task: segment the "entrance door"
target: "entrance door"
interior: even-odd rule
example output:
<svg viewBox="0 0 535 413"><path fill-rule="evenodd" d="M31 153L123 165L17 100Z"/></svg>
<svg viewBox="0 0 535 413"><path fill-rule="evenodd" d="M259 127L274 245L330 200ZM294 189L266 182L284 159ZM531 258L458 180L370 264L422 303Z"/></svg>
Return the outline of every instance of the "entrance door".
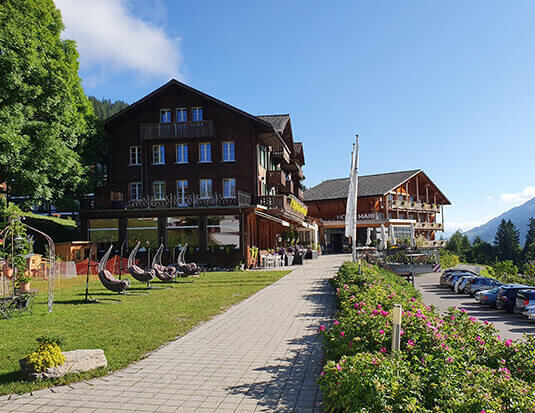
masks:
<svg viewBox="0 0 535 413"><path fill-rule="evenodd" d="M334 253L339 253L343 252L343 242L344 234L340 233L333 233L335 234L331 234L331 241L332 249Z"/></svg>

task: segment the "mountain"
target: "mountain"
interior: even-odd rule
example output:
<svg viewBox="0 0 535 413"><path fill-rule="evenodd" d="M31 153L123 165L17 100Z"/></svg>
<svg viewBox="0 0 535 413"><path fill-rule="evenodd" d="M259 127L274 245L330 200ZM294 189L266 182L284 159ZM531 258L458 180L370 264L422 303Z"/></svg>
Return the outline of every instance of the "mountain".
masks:
<svg viewBox="0 0 535 413"><path fill-rule="evenodd" d="M493 243L497 229L502 219L511 220L520 232L520 239L521 245L523 245L527 231L527 226L531 217L535 217L535 198L534 198L517 207L511 209L482 225L465 232L471 241L477 236L481 237L485 241Z"/></svg>

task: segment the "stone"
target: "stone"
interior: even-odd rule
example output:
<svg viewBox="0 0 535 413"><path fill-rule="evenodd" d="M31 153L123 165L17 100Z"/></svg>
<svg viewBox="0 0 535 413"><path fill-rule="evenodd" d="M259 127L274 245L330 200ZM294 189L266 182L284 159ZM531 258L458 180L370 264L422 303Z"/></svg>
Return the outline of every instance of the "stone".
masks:
<svg viewBox="0 0 535 413"><path fill-rule="evenodd" d="M22 369L22 373L24 377L34 380L51 379L55 379L63 376L67 374L74 374L107 367L107 361L103 349L82 349L78 350L62 352L66 359L62 365L52 367L40 372L35 371L33 368L26 363L25 359L21 359L19 362Z"/></svg>

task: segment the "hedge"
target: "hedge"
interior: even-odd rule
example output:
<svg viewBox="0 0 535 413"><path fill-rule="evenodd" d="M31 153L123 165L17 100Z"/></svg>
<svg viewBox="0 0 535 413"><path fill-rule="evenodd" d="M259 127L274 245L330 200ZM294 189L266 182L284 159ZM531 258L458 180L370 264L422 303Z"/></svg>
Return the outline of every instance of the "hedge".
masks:
<svg viewBox="0 0 535 413"><path fill-rule="evenodd" d="M463 412L501 411L516 412L535 411L535 339L531 336L517 342L502 339L492 325L478 322L464 311L451 308L442 317L436 310L425 305L416 289L397 275L369 264L363 265L360 275L357 265L345 263L333 280L339 302L339 313L331 328L320 327L324 342L327 361L319 380L323 393L325 407L329 410L379 412L385 411L408 412L423 412L440 411ZM403 308L401 351L391 355L392 312L393 304L401 304Z"/></svg>

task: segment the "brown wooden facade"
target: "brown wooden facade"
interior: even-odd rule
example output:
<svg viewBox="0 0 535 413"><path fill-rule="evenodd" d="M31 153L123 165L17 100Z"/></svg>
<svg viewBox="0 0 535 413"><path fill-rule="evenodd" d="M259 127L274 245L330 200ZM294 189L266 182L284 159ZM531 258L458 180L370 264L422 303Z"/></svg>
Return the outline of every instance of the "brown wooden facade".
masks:
<svg viewBox="0 0 535 413"><path fill-rule="evenodd" d="M220 243L219 247L234 261L246 258L247 247L272 248L276 246L278 237L288 226L301 227L307 214L302 188L304 156L302 143L294 142L289 115L253 116L177 81L172 80L107 121L105 127L110 138L107 167L108 184L81 214L83 232L89 240L104 243L107 236L119 245L132 244L134 229L155 239L154 244L164 243L172 256L172 247L169 235L176 228L183 228L194 247L195 258L204 261L217 251L211 243ZM204 193L206 180L210 180L210 193ZM236 227L239 232L239 243L235 239ZM229 148L228 142L232 143L232 154ZM186 146L187 160L183 154ZM233 244L223 244L231 239Z"/></svg>

